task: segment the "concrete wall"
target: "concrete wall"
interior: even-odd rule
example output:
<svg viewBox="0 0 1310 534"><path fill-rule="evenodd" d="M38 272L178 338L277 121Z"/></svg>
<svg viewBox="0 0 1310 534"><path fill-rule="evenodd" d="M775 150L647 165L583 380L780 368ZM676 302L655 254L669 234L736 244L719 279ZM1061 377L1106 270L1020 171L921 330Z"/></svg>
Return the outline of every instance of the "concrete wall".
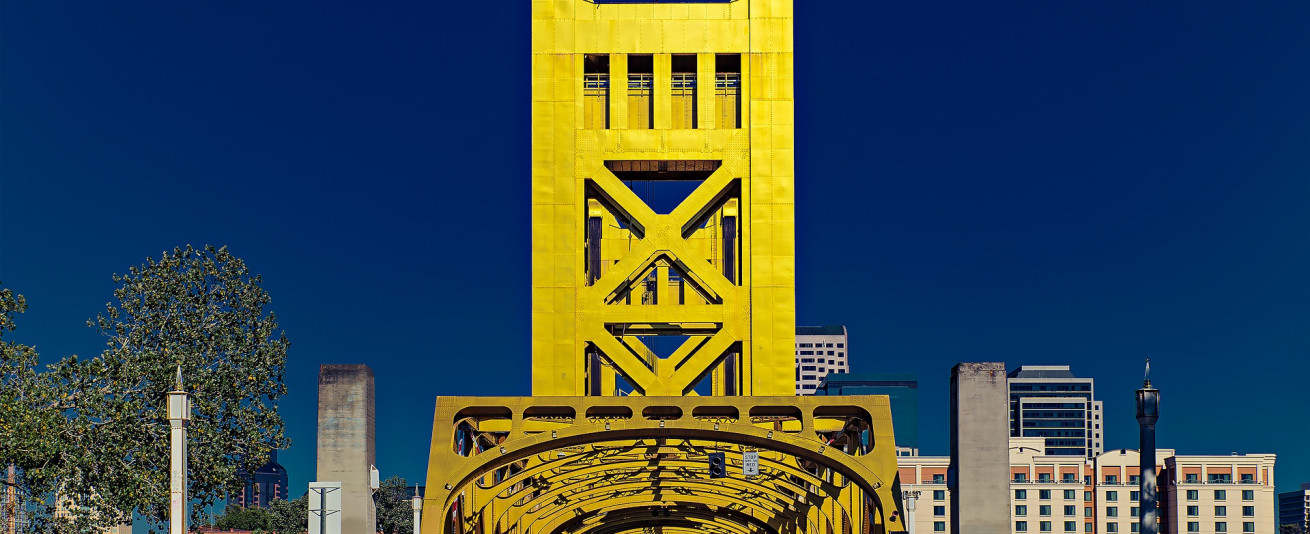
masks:
<svg viewBox="0 0 1310 534"><path fill-rule="evenodd" d="M320 369L317 448L317 481L340 481L342 485L342 534L374 534L376 530L375 510L370 486L370 466L375 464L375 397L373 372L367 365L322 365Z"/></svg>
<svg viewBox="0 0 1310 534"><path fill-rule="evenodd" d="M1006 370L1003 362L958 363L952 369L950 395L951 473L948 479L952 495L950 501L952 534L1002 534L1010 531L1009 457L1008 450L1009 428L1009 407Z"/></svg>

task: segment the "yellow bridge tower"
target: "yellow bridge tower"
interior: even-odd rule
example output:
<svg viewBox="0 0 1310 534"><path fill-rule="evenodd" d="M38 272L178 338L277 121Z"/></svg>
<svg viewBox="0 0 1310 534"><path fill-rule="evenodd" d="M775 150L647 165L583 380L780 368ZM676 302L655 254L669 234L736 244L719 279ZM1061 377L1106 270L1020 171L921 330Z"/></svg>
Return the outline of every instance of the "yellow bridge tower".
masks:
<svg viewBox="0 0 1310 534"><path fill-rule="evenodd" d="M834 533L903 531L888 397L794 397L794 116L791 0L676 1L532 0L532 397L438 397L423 517L424 533L597 533L706 531L728 533Z"/></svg>

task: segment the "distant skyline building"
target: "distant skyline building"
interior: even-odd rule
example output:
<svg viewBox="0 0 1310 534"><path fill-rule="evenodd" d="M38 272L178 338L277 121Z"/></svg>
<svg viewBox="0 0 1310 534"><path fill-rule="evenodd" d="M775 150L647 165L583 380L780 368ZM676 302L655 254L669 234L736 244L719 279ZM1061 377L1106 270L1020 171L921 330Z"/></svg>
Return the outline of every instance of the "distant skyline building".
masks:
<svg viewBox="0 0 1310 534"><path fill-rule="evenodd" d="M254 473L253 478L239 471L237 476L243 483L243 487L232 499L228 505L234 504L247 508L255 507L267 508L273 500L288 500L288 474L285 468L277 463L277 450L272 450L268 462Z"/></svg>
<svg viewBox="0 0 1310 534"><path fill-rule="evenodd" d="M1298 527L1301 534L1305 534L1310 531L1310 482L1300 484L1300 490L1278 494L1278 503L1279 525L1294 525Z"/></svg>
<svg viewBox="0 0 1310 534"><path fill-rule="evenodd" d="M890 399L895 438L898 451L903 454L916 455L918 450L918 386L917 375L910 373L862 373L830 372L813 393L815 395L888 395Z"/></svg>
<svg viewBox="0 0 1310 534"><path fill-rule="evenodd" d="M1045 437L1045 454L1052 456L1080 456L1091 459L1104 452L1102 401L1096 401L1093 378L1076 378L1069 365L1023 365L1007 374L1010 399L1010 436L1015 437Z"/></svg>
<svg viewBox="0 0 1310 534"><path fill-rule="evenodd" d="M850 369L848 361L848 335L844 325L831 325L827 326L796 326L796 395L812 395L828 373L836 372L848 373Z"/></svg>
<svg viewBox="0 0 1310 534"><path fill-rule="evenodd" d="M1136 534L1142 498L1137 487L1141 460L1137 450L1115 449L1092 458L1043 455L1044 438L1011 438L1009 442L1008 488L1009 526L999 532L1014 534ZM1276 534L1274 487L1274 454L1241 454L1218 456L1177 455L1174 449L1156 449L1161 495L1160 534ZM897 458L902 494L918 494L911 532L918 534L951 532L954 527L950 511L955 494L950 487L949 456L916 456Z"/></svg>

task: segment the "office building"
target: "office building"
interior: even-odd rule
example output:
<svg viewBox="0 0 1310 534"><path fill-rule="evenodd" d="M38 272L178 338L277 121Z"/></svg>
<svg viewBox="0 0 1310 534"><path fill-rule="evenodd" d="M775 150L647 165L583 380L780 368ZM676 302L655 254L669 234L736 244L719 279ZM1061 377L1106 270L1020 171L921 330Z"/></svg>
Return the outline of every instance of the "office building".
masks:
<svg viewBox="0 0 1310 534"><path fill-rule="evenodd" d="M848 339L846 327L839 325L832 326L797 326L796 331L796 379L795 394L800 395L812 395L827 374L835 372L849 373L850 369L847 356Z"/></svg>
<svg viewBox="0 0 1310 534"><path fill-rule="evenodd" d="M1140 496L1137 486L1140 469L1138 452L1130 449L1115 449L1091 459L1061 455L1043 455L1044 438L1011 438L1009 449L1009 479L1010 524L1006 532L1017 534L1129 534L1137 532ZM1276 534L1273 481L1274 454L1257 454L1222 456L1180 456L1170 449L1156 450L1161 493L1160 508L1160 533L1165 534ZM948 485L949 456L916 456L898 458L903 495L916 497L916 512L907 512L907 526L913 534L952 532L950 512L952 494Z"/></svg>
<svg viewBox="0 0 1310 534"><path fill-rule="evenodd" d="M1305 534L1310 531L1310 483L1302 483L1299 490L1278 494L1279 520L1279 525L1292 525L1298 527L1300 534Z"/></svg>
<svg viewBox="0 0 1310 534"><path fill-rule="evenodd" d="M898 450L911 455L917 454L918 444L918 384L916 375L909 373L860 373L830 372L814 392L815 395L887 395L890 399L895 439Z"/></svg>
<svg viewBox="0 0 1310 534"><path fill-rule="evenodd" d="M273 449L270 453L269 460L250 477L239 470L237 478L243 482L242 489L229 501L229 505L236 505L249 508L254 507L267 508L273 500L287 500L288 476L286 470L277 461L277 451Z"/></svg>
<svg viewBox="0 0 1310 534"><path fill-rule="evenodd" d="M1082 456L1090 459L1104 451L1102 431L1102 402L1095 399L1093 379L1075 377L1067 365L1023 365L1007 374L1010 400L1010 436L1015 437L1045 437L1045 454L1055 456Z"/></svg>

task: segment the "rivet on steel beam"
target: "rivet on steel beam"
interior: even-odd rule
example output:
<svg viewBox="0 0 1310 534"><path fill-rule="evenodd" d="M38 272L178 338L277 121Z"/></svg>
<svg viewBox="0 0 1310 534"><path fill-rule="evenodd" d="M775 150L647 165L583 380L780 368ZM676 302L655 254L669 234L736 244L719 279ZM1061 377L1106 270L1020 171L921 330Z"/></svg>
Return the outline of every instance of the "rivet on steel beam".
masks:
<svg viewBox="0 0 1310 534"><path fill-rule="evenodd" d="M821 445L818 450L819 453L823 453L826 447Z"/></svg>
<svg viewBox="0 0 1310 534"><path fill-rule="evenodd" d="M607 421L605 424L605 430L609 430L611 429L611 425L610 422Z"/></svg>
<svg viewBox="0 0 1310 534"><path fill-rule="evenodd" d="M767 438L772 439L773 437L773 431L769 431L767 434Z"/></svg>
<svg viewBox="0 0 1310 534"><path fill-rule="evenodd" d="M551 432L551 437L552 439L557 438L557 431L553 430Z"/></svg>
<svg viewBox="0 0 1310 534"><path fill-rule="evenodd" d="M506 453L506 449L504 447L500 447L499 450L499 451L501 454L505 454Z"/></svg>
<svg viewBox="0 0 1310 534"><path fill-rule="evenodd" d="M453 486L450 484L445 484L445 486L444 486L446 490L453 490Z"/></svg>
<svg viewBox="0 0 1310 534"><path fill-rule="evenodd" d="M659 428L664 428L665 426L665 421L661 420L659 422Z"/></svg>
<svg viewBox="0 0 1310 534"><path fill-rule="evenodd" d="M714 430L719 430L719 423L716 422L714 425Z"/></svg>

